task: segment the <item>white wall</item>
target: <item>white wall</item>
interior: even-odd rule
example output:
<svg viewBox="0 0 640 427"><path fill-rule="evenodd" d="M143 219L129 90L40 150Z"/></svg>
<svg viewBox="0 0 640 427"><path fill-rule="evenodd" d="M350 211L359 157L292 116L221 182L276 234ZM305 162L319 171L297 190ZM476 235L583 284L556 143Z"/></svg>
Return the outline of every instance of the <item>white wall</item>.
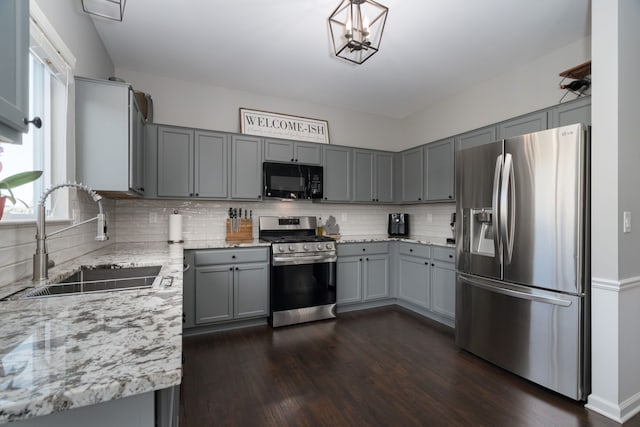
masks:
<svg viewBox="0 0 640 427"><path fill-rule="evenodd" d="M82 11L81 1L77 0L58 0L54 1L48 0L35 0L59 35L75 56L77 61L75 74L81 76L106 79L114 74L114 66L89 16Z"/></svg>
<svg viewBox="0 0 640 427"><path fill-rule="evenodd" d="M457 95L439 101L433 107L410 116L403 120L403 127L406 131L402 149L447 137L557 104L565 91L559 89L559 72L591 59L590 38L585 38L558 49L525 65L512 70L506 70L503 74L470 88L462 88ZM565 100L573 99L570 94Z"/></svg>
<svg viewBox="0 0 640 427"><path fill-rule="evenodd" d="M326 106L295 101L198 83L161 77L150 74L131 71L117 68L116 75L132 84L136 90L140 90L150 94L154 102L154 122L182 126L232 132L240 132L239 108L243 107L326 120L328 121L331 144L395 150L396 145L401 143L399 122L395 119L333 108Z"/></svg>

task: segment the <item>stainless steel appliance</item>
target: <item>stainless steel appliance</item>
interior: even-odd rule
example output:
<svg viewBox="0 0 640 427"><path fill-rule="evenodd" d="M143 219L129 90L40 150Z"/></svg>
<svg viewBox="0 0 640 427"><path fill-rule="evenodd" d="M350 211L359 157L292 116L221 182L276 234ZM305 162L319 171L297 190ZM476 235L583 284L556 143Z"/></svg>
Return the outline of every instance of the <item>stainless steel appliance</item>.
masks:
<svg viewBox="0 0 640 427"><path fill-rule="evenodd" d="M490 144L462 149L456 153L457 189L457 223L456 343L461 347L491 362L539 384L577 400L585 400L590 388L590 330L589 319L590 293L589 140L587 130L582 124L576 124L495 142Z"/></svg>
<svg viewBox="0 0 640 427"><path fill-rule="evenodd" d="M263 165L263 175L264 189L263 196L269 198L292 199L321 199L323 196L323 168L320 166L264 162Z"/></svg>
<svg viewBox="0 0 640 427"><path fill-rule="evenodd" d="M407 236L409 233L409 215L405 213L390 213L388 219L388 236Z"/></svg>
<svg viewBox="0 0 640 427"><path fill-rule="evenodd" d="M269 321L272 326L276 327L336 317L336 268L337 258L335 240L325 236L316 236L316 217L259 217L259 238L271 243L270 311Z"/></svg>

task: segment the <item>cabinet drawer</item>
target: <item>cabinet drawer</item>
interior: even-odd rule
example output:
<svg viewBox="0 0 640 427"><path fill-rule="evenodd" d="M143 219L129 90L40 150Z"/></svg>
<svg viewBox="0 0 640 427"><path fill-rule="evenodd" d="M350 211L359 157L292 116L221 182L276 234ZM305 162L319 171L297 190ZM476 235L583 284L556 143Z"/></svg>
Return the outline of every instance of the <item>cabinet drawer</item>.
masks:
<svg viewBox="0 0 640 427"><path fill-rule="evenodd" d="M268 261L268 248L241 248L213 250L204 250L195 252L195 265L198 266L220 264L230 264L250 262L264 262Z"/></svg>
<svg viewBox="0 0 640 427"><path fill-rule="evenodd" d="M389 242L379 242L377 243L345 243L337 245L337 251L339 256L360 255L364 254L389 253Z"/></svg>
<svg viewBox="0 0 640 427"><path fill-rule="evenodd" d="M430 258L431 254L431 246L420 244L416 244L399 242L399 254L414 256L424 258Z"/></svg>
<svg viewBox="0 0 640 427"><path fill-rule="evenodd" d="M435 246L431 249L433 249L433 259L445 262L455 263L455 249L446 247Z"/></svg>

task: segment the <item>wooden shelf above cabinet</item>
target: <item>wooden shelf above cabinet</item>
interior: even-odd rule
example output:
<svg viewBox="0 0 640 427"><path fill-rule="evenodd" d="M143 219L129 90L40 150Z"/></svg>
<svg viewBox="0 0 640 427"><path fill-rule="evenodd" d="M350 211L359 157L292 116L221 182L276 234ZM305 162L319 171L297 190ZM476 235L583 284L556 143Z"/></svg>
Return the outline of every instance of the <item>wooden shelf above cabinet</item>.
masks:
<svg viewBox="0 0 640 427"><path fill-rule="evenodd" d="M563 71L559 73L559 76L567 78L576 79L583 79L587 76L591 76L591 60L590 60L583 63Z"/></svg>

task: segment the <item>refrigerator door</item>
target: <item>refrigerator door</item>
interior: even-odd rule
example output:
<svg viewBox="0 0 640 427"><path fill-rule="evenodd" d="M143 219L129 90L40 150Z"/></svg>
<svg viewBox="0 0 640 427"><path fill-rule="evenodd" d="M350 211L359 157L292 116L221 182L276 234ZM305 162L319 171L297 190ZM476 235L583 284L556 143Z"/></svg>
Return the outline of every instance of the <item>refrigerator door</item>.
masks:
<svg viewBox="0 0 640 427"><path fill-rule="evenodd" d="M505 140L505 162L502 173L499 208L500 222L500 241L504 248L503 269L503 280L514 283L581 295L584 291L582 282L584 237L583 229L585 218L585 175L586 161L585 128L580 124L535 133Z"/></svg>
<svg viewBox="0 0 640 427"><path fill-rule="evenodd" d="M458 274L456 288L456 341L457 345L505 369L576 400L584 400L588 392L587 387L588 383L585 357L587 345L584 326L585 297L549 292L466 275Z"/></svg>
<svg viewBox="0 0 640 427"><path fill-rule="evenodd" d="M499 141L489 144L463 149L456 152L456 172L457 224L456 231L457 271L498 279L501 277L501 244L498 231L498 224L499 216L497 210L499 200L501 177L503 165L503 142Z"/></svg>

